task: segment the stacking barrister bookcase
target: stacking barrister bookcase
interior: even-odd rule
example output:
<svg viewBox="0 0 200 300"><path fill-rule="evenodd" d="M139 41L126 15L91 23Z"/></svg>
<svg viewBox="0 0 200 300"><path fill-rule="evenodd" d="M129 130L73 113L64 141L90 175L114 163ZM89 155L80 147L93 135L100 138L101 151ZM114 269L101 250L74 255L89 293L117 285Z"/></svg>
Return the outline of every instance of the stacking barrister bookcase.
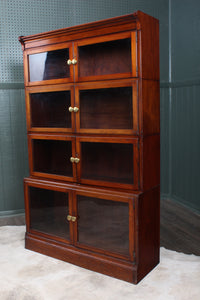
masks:
<svg viewBox="0 0 200 300"><path fill-rule="evenodd" d="M29 160L30 176L24 180L25 189L26 233L25 243L26 248L108 275L134 283L139 281L159 263L159 209L160 187L160 138L159 101L159 29L158 20L139 11L129 15L34 35L18 37L23 49Z"/></svg>

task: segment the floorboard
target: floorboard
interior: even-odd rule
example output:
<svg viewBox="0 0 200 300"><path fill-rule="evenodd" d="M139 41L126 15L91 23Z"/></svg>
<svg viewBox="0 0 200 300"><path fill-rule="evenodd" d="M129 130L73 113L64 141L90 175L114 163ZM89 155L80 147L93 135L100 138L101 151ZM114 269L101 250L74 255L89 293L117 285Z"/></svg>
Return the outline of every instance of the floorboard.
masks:
<svg viewBox="0 0 200 300"><path fill-rule="evenodd" d="M200 256L200 215L197 214L183 206L173 201L169 200L161 200L161 214L160 241L160 245L168 249L173 250L178 252L182 252L188 254L194 254Z"/></svg>

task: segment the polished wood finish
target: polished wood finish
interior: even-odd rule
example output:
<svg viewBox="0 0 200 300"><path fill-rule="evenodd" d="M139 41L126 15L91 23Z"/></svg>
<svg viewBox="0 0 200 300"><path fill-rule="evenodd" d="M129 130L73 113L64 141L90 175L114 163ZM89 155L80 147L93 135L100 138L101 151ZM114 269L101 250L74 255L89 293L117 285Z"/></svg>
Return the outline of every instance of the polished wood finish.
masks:
<svg viewBox="0 0 200 300"><path fill-rule="evenodd" d="M159 26L159 22L157 19L153 18L148 15L138 11L137 15L138 43L138 70L138 74L140 78L152 80L159 80L160 76L159 63Z"/></svg>
<svg viewBox="0 0 200 300"><path fill-rule="evenodd" d="M127 189L132 189L137 190L138 188L139 173L138 164L139 159L138 148L138 140L136 139L125 138L95 137L80 137L76 138L77 152L77 156L80 157L80 162L77 166L78 177L80 182L84 184L100 185L105 186L115 187Z"/></svg>
<svg viewBox="0 0 200 300"><path fill-rule="evenodd" d="M139 11L129 15L25 37L19 37L24 55L24 79L25 85L30 177L24 180L26 217L26 248L82 266L98 272L134 283L138 282L159 263L159 211L160 189L160 146L159 91L159 51L158 20Z"/></svg>
<svg viewBox="0 0 200 300"><path fill-rule="evenodd" d="M61 43L63 44L51 45L47 45L43 47L39 47L36 49L31 49L24 51L24 78L26 86L38 86L41 82L45 85L57 83L57 84L62 83L67 83L73 81L73 71L72 66L68 66L67 63L68 57L73 57L73 49L71 43ZM47 60L48 53L53 53L58 51L62 51L62 60L59 59L59 55L55 55L52 60L52 64L49 68ZM36 57L33 61L32 65L38 67L35 70L36 75L34 76L35 80L31 81L30 62L30 58L35 55ZM42 68L38 66L39 62L42 63ZM59 73L60 67L62 70L59 78ZM38 73L42 75L39 78ZM58 68L56 68L56 64L58 64ZM37 54L39 56L37 59Z"/></svg>
<svg viewBox="0 0 200 300"><path fill-rule="evenodd" d="M75 107L74 98L75 98L73 86L68 84L62 85L57 84L57 85L38 86L26 88L26 114L27 126L28 132L42 132L46 133L50 132L73 133L75 130L75 116L69 112L68 107Z"/></svg>
<svg viewBox="0 0 200 300"><path fill-rule="evenodd" d="M61 135L49 135L33 134L28 135L29 158L30 174L34 176L57 179L59 180L76 181L76 170L75 166L70 163L70 156L75 157L76 154L75 149L75 138L71 136Z"/></svg>
<svg viewBox="0 0 200 300"><path fill-rule="evenodd" d="M149 190L156 186L159 186L160 182L160 136L157 134L153 135L151 135L143 137L140 141L140 150L141 148L140 155L140 190L145 191Z"/></svg>
<svg viewBox="0 0 200 300"><path fill-rule="evenodd" d="M88 39L75 43L76 52L79 63L75 68L76 75L75 80L80 82L81 81L89 81L105 79L111 79L127 77L136 77L136 43L132 42L131 33L126 34L122 33L121 34L105 36L96 38ZM135 34L134 32L133 40L135 41ZM118 62L113 65L113 61ZM130 47L134 44L134 48ZM132 69L132 63L134 67Z"/></svg>
<svg viewBox="0 0 200 300"><path fill-rule="evenodd" d="M62 238L65 240L70 240L69 223L70 222L66 223L66 218L69 213L69 198L68 193L64 192L57 191L44 189L36 187L29 187L29 196L30 202L29 200L30 210L30 229L53 236Z"/></svg>
<svg viewBox="0 0 200 300"><path fill-rule="evenodd" d="M91 85L90 83L80 83L75 86L75 106L81 107L80 112L76 114L76 132L81 133L117 134L138 135L138 80L127 80L105 81L95 82Z"/></svg>
<svg viewBox="0 0 200 300"><path fill-rule="evenodd" d="M159 261L160 236L160 188L156 187L140 195L139 200L136 206L136 213L138 217L138 228L137 243L138 249L137 247L136 253L138 268L138 280L142 279Z"/></svg>

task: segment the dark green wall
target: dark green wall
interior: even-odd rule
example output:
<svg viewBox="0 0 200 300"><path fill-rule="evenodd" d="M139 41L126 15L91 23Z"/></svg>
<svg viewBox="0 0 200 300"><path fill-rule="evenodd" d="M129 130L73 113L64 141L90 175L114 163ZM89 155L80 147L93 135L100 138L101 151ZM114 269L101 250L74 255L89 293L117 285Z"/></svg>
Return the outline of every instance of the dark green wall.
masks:
<svg viewBox="0 0 200 300"><path fill-rule="evenodd" d="M2 90L0 88L0 211L3 211L3 215L7 211L13 211L13 212L22 210L24 206L23 201L23 186L22 179L24 175L28 173L27 168L27 148L25 135L26 135L25 109L24 102L24 91L20 89L14 90L16 89Z"/></svg>
<svg viewBox="0 0 200 300"><path fill-rule="evenodd" d="M195 137L186 140L184 135L179 137L179 132L182 128L182 122L177 124L176 119L177 109L179 112L179 96L178 87L171 88L171 76L175 80L191 80L195 72L190 69L190 77L185 77L179 69L188 50L192 56L192 46L186 48L182 58L176 50L180 47L179 36L186 38L181 31L182 20L176 20L176 13L172 14L172 10L178 11L182 1L174 1L172 8L169 12L169 0L122 0L85 1L79 0L57 0L46 1L9 0L0 2L0 12L1 28L0 39L1 43L0 82L0 215L23 211L24 207L23 200L23 177L28 175L28 167L26 133L24 93L23 88L23 67L21 47L17 39L19 35L27 35L93 21L121 15L134 12L139 9L159 19L160 23L160 63L161 85L161 191L162 197L173 197L193 208L199 209L195 197L198 185L196 180L192 186L193 196L187 200L190 181L184 183L184 178L177 183L177 178L176 174L181 175L181 170L179 166L188 154L190 143L197 144ZM179 121L183 121L185 112L189 119L193 119L190 114L196 113L198 89L194 89L193 106L188 110L187 100L184 103ZM189 159L184 170L190 169L190 177L194 175L195 159ZM184 143L185 155L179 156L181 143ZM177 36L173 33L172 39L169 40L171 26L175 29ZM169 57L172 64L176 64L176 68L169 69ZM187 191L183 192L180 184L184 184ZM196 118L194 124L197 133L198 127ZM168 51L172 48L173 55ZM197 75L194 79L200 79Z"/></svg>
<svg viewBox="0 0 200 300"><path fill-rule="evenodd" d="M170 197L186 205L195 210L200 212L200 198L199 194L200 180L199 172L200 162L200 72L200 0L194 0L189 1L185 0L176 0L171 2L171 62L172 66L171 73L171 88L170 111L170 147L169 151L170 155Z"/></svg>

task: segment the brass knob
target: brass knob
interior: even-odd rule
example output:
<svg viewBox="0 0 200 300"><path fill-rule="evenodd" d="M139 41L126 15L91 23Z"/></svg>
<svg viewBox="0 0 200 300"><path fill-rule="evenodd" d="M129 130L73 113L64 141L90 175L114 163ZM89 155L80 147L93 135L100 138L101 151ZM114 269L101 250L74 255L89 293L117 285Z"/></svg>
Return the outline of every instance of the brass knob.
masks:
<svg viewBox="0 0 200 300"><path fill-rule="evenodd" d="M78 107L74 107L73 111L75 112L75 113L79 111L79 108Z"/></svg>
<svg viewBox="0 0 200 300"><path fill-rule="evenodd" d="M74 108L70 106L69 108L69 112L73 112L74 110Z"/></svg>
<svg viewBox="0 0 200 300"><path fill-rule="evenodd" d="M74 157L74 162L77 163L79 163L80 159L76 157L75 159Z"/></svg>
<svg viewBox="0 0 200 300"><path fill-rule="evenodd" d="M74 157L70 157L70 162L73 163L75 162L75 158Z"/></svg>
<svg viewBox="0 0 200 300"><path fill-rule="evenodd" d="M67 215L67 220L70 221L72 220L72 216L71 215Z"/></svg>
<svg viewBox="0 0 200 300"><path fill-rule="evenodd" d="M71 219L72 222L75 222L76 221L76 217L74 216L72 216Z"/></svg>
<svg viewBox="0 0 200 300"><path fill-rule="evenodd" d="M72 60L68 59L67 62L68 65L71 65L72 64Z"/></svg>
<svg viewBox="0 0 200 300"><path fill-rule="evenodd" d="M75 112L75 113L79 111L79 108L78 107L74 107L74 108L70 106L68 110L70 111L68 112Z"/></svg>
<svg viewBox="0 0 200 300"><path fill-rule="evenodd" d="M75 216L67 215L67 220L70 221L75 222L76 221L76 217Z"/></svg>
<svg viewBox="0 0 200 300"><path fill-rule="evenodd" d="M76 59L72 59L71 63L74 65L77 64L77 60Z"/></svg>

